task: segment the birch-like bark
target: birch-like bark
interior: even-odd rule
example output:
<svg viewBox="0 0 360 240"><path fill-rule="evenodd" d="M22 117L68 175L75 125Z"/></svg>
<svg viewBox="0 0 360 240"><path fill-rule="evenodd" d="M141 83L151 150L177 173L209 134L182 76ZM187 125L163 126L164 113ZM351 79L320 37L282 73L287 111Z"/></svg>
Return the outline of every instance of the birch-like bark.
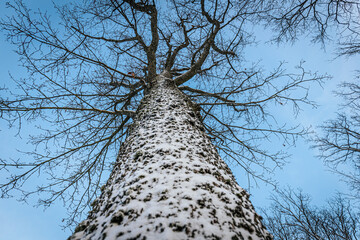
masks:
<svg viewBox="0 0 360 240"><path fill-rule="evenodd" d="M196 105L184 94L177 87L174 81L164 75L159 75L145 95L135 117L133 125L129 130L129 134L121 149L112 173L99 198L94 201L92 210L86 220L79 224L74 233L69 239L157 239L247 239L273 239L261 222L261 217L257 215L249 199L249 194L237 184L229 168L220 157L204 130L198 114Z"/></svg>

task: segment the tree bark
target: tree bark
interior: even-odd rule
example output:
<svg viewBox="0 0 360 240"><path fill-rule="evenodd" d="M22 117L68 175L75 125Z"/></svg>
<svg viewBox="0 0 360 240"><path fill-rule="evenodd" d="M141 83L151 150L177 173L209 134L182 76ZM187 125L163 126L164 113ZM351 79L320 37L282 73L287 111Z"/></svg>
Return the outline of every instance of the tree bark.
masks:
<svg viewBox="0 0 360 240"><path fill-rule="evenodd" d="M177 88L175 83L166 74L157 76L151 87L147 91L135 116L133 124L129 129L129 135L121 147L117 161L108 181L102 190L100 197L94 201L92 210L86 220L79 224L74 233L69 239L214 239L273 239L261 222L261 217L257 215L249 199L249 194L237 184L229 168L221 158L205 132L195 104Z"/></svg>

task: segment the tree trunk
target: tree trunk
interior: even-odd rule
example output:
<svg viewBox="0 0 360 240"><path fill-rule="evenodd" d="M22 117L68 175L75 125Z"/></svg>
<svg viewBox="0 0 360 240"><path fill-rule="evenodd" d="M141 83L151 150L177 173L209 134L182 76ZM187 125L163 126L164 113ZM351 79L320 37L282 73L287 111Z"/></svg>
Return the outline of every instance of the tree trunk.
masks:
<svg viewBox="0 0 360 240"><path fill-rule="evenodd" d="M249 199L249 195L236 182L229 168L220 157L204 130L197 111L196 105L176 87L173 81L163 75L159 75L145 95L137 112L133 125L129 130L129 134L121 149L112 173L99 198L94 201L92 210L86 220L79 224L74 233L69 239L184 239L273 239L267 231L261 222L261 217L257 215Z"/></svg>

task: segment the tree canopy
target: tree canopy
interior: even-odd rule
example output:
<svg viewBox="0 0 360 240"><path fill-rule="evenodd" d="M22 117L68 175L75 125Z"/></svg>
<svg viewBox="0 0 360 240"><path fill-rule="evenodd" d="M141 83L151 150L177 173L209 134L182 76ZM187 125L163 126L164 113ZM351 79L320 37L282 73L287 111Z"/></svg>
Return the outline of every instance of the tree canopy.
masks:
<svg viewBox="0 0 360 240"><path fill-rule="evenodd" d="M264 213L266 224L276 239L286 240L299 239L342 239L346 240L357 239L360 237L359 228L360 223L358 220L359 215L345 198L339 194L328 201L327 205L321 208L311 205L311 197L300 191L298 192L290 189L278 191L272 198L273 202L270 208Z"/></svg>
<svg viewBox="0 0 360 240"><path fill-rule="evenodd" d="M314 1L281 1L287 10L278 9L275 14L268 17L269 21L273 23L274 28L280 31L275 40L281 41L285 40L294 41L305 34L310 36L315 42L320 41L325 47L328 42L335 42L337 45L337 52L335 53L338 57L343 56L349 57L356 56L360 53L360 24L358 20L360 16L360 5L359 1L352 1L342 0L330 1L326 0ZM359 143L360 130L359 127L359 106L360 86L359 81L360 77L358 68L353 79L342 80L335 95L341 97L344 102L339 105L339 110L335 119L325 121L320 128L317 135L313 139L313 147L319 149L319 156L331 170L343 176L351 188L352 194L355 198L359 198L360 192Z"/></svg>
<svg viewBox="0 0 360 240"><path fill-rule="evenodd" d="M43 192L42 204L48 205L59 198L71 207L73 217L87 207L98 191L115 160L119 147L126 137L128 128L144 93L156 75L165 70L171 74L177 86L195 102L206 131L225 160L237 164L247 171L253 178L271 182L270 175L275 168L282 166L287 155L280 150L262 148L262 140L280 139L280 143L292 144L297 136L304 134L306 130L295 126L278 124L269 107L292 104L296 111L302 104L314 104L307 96L309 85L324 80L327 76L310 73L300 63L295 74L287 71L282 63L275 69L266 71L256 64L247 61L244 52L245 47L256 43L251 29L265 21L280 30L279 40L284 36L295 37L298 31L304 31L314 25L318 27L320 37L324 38L323 29L331 21L340 21L337 14L346 17L348 13L348 6L358 6L349 2L338 0L340 8L335 8L335 1L305 1L301 4L297 1L287 1L284 8L284 1L195 1L100 0L54 5L59 17L54 18L48 14L30 10L21 0L8 4L14 15L3 18L0 25L11 43L15 45L22 64L28 70L28 76L15 80L18 89L1 88L0 115L11 126L21 126L22 121L43 121L38 134L30 139L36 149L29 153L31 160L17 160L1 159L0 165L2 170L9 170L9 179L0 185L4 198L14 190L22 191L27 196L32 193ZM21 188L27 179L39 172L47 174L49 181L35 189ZM22 170L14 174L14 167ZM354 29L350 25L345 29ZM322 10L329 6L329 11Z"/></svg>

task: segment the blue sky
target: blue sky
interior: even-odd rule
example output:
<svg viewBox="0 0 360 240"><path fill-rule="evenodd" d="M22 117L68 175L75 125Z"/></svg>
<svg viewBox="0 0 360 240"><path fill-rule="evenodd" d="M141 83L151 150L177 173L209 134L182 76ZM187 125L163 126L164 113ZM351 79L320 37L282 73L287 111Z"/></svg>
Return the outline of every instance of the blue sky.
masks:
<svg viewBox="0 0 360 240"><path fill-rule="evenodd" d="M282 60L286 60L290 69L302 60L306 61L305 68L322 73L326 72L335 77L321 87L314 87L311 91L311 97L320 105L317 109L305 108L295 120L291 116L291 109L285 107L281 109L274 109L277 115L285 121L298 121L307 126L317 126L334 115L339 99L333 96L332 91L336 90L337 84L343 81L352 81L353 73L359 62L360 58L338 58L334 60L333 50L330 46L324 52L319 45L311 45L307 39L292 45L277 47L262 46L248 50L248 58L256 61L261 57L263 66L271 66L278 63ZM63 231L61 227L61 219L66 217L66 210L60 202L47 209L33 207L36 203L36 199L30 199L27 205L13 199L0 199L0 239L13 240L49 240L65 239L71 234L70 230ZM315 153L306 142L300 141L295 148L288 150L294 155L287 161L291 162L283 170L276 172L275 177L282 186L290 185L294 188L300 188L311 195L314 203L320 205L338 191L347 191L346 185L339 181L339 177L327 171L320 160L314 157ZM1 157L8 156L16 158L17 154L16 149L32 149L27 143L27 134L32 132L33 128L25 126L20 139L15 137L16 131L7 129L7 125L0 121L0 149ZM0 87L10 82L8 71L16 77L25 76L25 72L19 69L17 59L12 47L5 41L4 35L0 32ZM273 188L260 183L259 188L252 189L251 193L253 202L256 207L263 207L269 203L268 198ZM247 187L247 178L238 168L232 168L241 186ZM27 0L28 6L45 8L52 4L47 0L37 1L32 0ZM0 1L0 16L6 15L5 2ZM35 184L42 179L41 178L34 180L28 184Z"/></svg>

